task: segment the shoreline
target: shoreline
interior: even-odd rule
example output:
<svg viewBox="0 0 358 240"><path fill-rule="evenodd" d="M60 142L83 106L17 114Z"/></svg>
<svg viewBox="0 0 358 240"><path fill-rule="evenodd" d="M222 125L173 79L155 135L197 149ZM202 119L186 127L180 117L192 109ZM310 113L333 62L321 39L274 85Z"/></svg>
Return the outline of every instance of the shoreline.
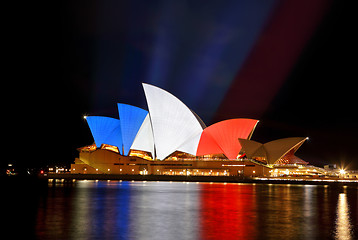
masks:
<svg viewBox="0 0 358 240"><path fill-rule="evenodd" d="M159 175L134 175L100 174L57 174L47 173L49 174L42 175L37 178L46 180L51 179L60 179L65 181L72 180L106 180L139 181L165 181L188 182L201 182L234 183L243 183L276 184L284 184L307 185L337 185L356 186L358 189L358 180L340 179L336 178L332 179L323 179L301 178L245 178L238 176L181 176Z"/></svg>
<svg viewBox="0 0 358 240"><path fill-rule="evenodd" d="M350 187L358 189L358 180L334 179L310 179L294 178L296 179L288 178L246 178L235 176L180 176L158 175L126 175L104 174L46 174L42 175L34 175L6 176L0 176L0 185L3 184L10 186L14 184L36 185L37 182L41 185L50 183L54 184L59 183L71 183L77 180L122 181L155 181L178 182L187 182L220 183L265 184L292 185L323 185L337 187Z"/></svg>

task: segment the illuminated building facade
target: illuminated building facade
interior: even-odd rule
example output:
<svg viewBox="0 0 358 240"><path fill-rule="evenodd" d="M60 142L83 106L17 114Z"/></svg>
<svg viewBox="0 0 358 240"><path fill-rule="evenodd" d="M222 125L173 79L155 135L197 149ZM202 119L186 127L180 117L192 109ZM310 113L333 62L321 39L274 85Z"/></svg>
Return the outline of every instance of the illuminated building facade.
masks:
<svg viewBox="0 0 358 240"><path fill-rule="evenodd" d="M164 90L149 84L143 84L149 111L130 105L118 103L119 119L100 116L85 116L94 140L94 144L79 148L79 156L71 166L71 173L105 174L178 175L216 176L267 176L275 174L278 167L298 166L302 167L309 164L293 155L307 138L291 138L281 139L264 144L250 140L258 120L241 118L222 121L207 127L196 113L195 113L176 97Z"/></svg>

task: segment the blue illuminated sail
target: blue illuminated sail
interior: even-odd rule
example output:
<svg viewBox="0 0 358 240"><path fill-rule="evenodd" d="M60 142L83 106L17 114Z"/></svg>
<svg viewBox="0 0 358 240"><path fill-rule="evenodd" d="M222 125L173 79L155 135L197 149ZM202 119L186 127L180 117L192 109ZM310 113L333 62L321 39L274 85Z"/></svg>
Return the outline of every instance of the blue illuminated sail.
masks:
<svg viewBox="0 0 358 240"><path fill-rule="evenodd" d="M122 136L121 131L120 120L108 117L98 116L87 116L86 119L97 147L99 147L103 144L107 144L118 147L119 150L122 155Z"/></svg>
<svg viewBox="0 0 358 240"><path fill-rule="evenodd" d="M128 155L131 146L144 120L148 113L148 111L142 109L137 107L125 104L119 103L118 104L118 109L120 121L121 131L123 144L123 148L124 150L123 155Z"/></svg>

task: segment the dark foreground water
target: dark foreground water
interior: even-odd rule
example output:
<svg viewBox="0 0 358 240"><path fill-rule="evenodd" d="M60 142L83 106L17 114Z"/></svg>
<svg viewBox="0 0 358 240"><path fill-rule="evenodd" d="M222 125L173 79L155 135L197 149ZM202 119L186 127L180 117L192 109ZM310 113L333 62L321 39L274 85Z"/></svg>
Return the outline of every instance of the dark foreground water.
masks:
<svg viewBox="0 0 358 240"><path fill-rule="evenodd" d="M77 181L73 183L56 183L42 184L41 187L24 184L23 190L20 183L6 191L16 191L9 194L2 195L8 200L7 207L13 215L9 218L3 215L2 219L10 219L7 223L9 228L3 229L13 237L25 235L27 240L33 238L40 239L353 239L358 239L358 187L342 187L303 185L240 184L164 182Z"/></svg>

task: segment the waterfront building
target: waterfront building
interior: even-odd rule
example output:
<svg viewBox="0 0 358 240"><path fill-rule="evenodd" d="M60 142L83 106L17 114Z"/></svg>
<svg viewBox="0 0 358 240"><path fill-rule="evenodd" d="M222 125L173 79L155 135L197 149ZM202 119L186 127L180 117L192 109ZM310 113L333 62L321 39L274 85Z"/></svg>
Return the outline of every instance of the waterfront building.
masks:
<svg viewBox="0 0 358 240"><path fill-rule="evenodd" d="M148 111L134 106L118 103L118 119L102 116L89 116L85 117L95 142L91 145L79 148L79 156L71 166L71 174L110 174L173 175L216 176L236 176L257 177L287 175L314 175L320 172L295 155L296 150L308 139L304 137L286 138L262 144L251 139L256 126L259 121L254 119L239 118L226 120L207 126L198 115L172 94L155 86L143 83L144 91L148 107Z"/></svg>

